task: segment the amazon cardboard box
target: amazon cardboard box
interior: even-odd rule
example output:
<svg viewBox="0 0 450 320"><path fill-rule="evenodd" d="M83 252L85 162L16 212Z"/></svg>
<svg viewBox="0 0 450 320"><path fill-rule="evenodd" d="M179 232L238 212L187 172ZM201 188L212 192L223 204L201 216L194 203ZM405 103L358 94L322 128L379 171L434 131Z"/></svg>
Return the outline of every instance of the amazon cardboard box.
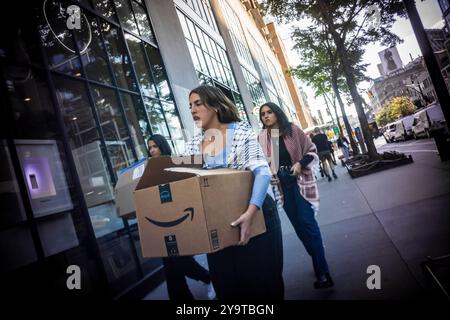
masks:
<svg viewBox="0 0 450 320"><path fill-rule="evenodd" d="M119 172L118 176L118 180L114 189L115 194L116 212L119 217L127 216L135 214L135 207L134 202L133 193L140 179L144 172L148 160L146 159L138 162L127 168L126 168Z"/></svg>
<svg viewBox="0 0 450 320"><path fill-rule="evenodd" d="M239 228L229 225L235 220L246 210L251 196L253 181L253 174L249 171L241 171L230 169L217 169L207 170L201 169L201 164L181 163L172 161L174 157L160 157L149 160L144 172L134 192L134 198L143 257L159 257L183 255L191 255L214 252L238 243L240 235ZM252 237L266 232L262 211L254 217L252 228Z"/></svg>

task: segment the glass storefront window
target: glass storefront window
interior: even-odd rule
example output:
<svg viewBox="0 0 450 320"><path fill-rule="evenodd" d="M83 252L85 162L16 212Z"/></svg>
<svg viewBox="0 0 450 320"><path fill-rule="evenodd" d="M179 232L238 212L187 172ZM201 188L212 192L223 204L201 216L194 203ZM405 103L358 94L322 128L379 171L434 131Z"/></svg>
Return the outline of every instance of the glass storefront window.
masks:
<svg viewBox="0 0 450 320"><path fill-rule="evenodd" d="M17 227L0 231L0 256L2 257L0 260L0 272L6 272L23 266L31 263L37 260L37 255L34 246L33 240L31 236L31 233L28 227Z"/></svg>
<svg viewBox="0 0 450 320"><path fill-rule="evenodd" d="M150 135L150 128L148 123L145 109L141 101L140 97L131 94L120 92L125 112L127 116L128 125L131 135L131 139L133 140L138 158L140 160L148 157L147 146L146 142Z"/></svg>
<svg viewBox="0 0 450 320"><path fill-rule="evenodd" d="M162 112L160 102L157 100L146 97L144 97L144 102L152 130L153 134L160 134L170 140L170 137L168 129Z"/></svg>
<svg viewBox="0 0 450 320"><path fill-rule="evenodd" d="M196 12L198 16L202 18L207 24L217 32L218 32L218 30L210 4L208 0L182 0L187 3L192 10Z"/></svg>
<svg viewBox="0 0 450 320"><path fill-rule="evenodd" d="M99 136L93 117L89 101L87 97L87 89L83 83L58 76L54 76L54 81L57 92L57 96L68 132L70 145L86 203L88 207L89 212L96 236L98 237L118 229L123 228L123 221L117 217L114 205L114 195L111 180L111 176L106 163L106 153L101 144Z"/></svg>
<svg viewBox="0 0 450 320"><path fill-rule="evenodd" d="M76 32L78 45L80 49L82 62L85 67L87 78L110 85L112 85L112 81L111 74L108 68L108 60L101 36L99 26L96 18L86 15L89 22L89 29L87 25L83 24L81 30ZM86 32L82 29L87 29Z"/></svg>
<svg viewBox="0 0 450 320"><path fill-rule="evenodd" d="M120 22L121 22L122 26L123 27L132 32L136 34L139 34L137 26L130 4L128 0L115 0L114 2L116 7Z"/></svg>
<svg viewBox="0 0 450 320"><path fill-rule="evenodd" d="M207 76L200 72L197 72L198 77L200 84L205 85L213 85L213 83L210 77Z"/></svg>
<svg viewBox="0 0 450 320"><path fill-rule="evenodd" d="M200 62L197 56L197 54L194 47L193 43L188 40L187 43L188 49L190 53L194 66L195 69L197 70L201 70L201 67Z"/></svg>
<svg viewBox="0 0 450 320"><path fill-rule="evenodd" d="M172 140L183 140L183 135L181 129L181 124L179 120L175 106L172 102L167 102L163 101L162 104L162 108L167 121L167 124L169 128L171 135Z"/></svg>
<svg viewBox="0 0 450 320"><path fill-rule="evenodd" d="M44 14L40 19L38 28L43 46L49 61L49 69L75 76L81 76L81 68L79 58L76 53L76 49L72 33L67 27L66 22L69 16L62 8L67 8L70 4L69 2L61 0L51 0L44 3L43 10ZM86 24L86 20L82 15L81 24Z"/></svg>
<svg viewBox="0 0 450 320"><path fill-rule="evenodd" d="M156 43L149 21L148 17L144 8L139 4L133 1L132 0L132 5L134 10L135 16L139 29L141 37L151 42Z"/></svg>
<svg viewBox="0 0 450 320"><path fill-rule="evenodd" d="M0 163L4 164L0 168L0 206L2 214L0 216L0 226L3 227L13 225L26 219L25 212L17 180L11 160L9 149L5 140L0 140Z"/></svg>
<svg viewBox="0 0 450 320"><path fill-rule="evenodd" d="M142 94L148 96L157 97L155 85L154 85L151 73L148 67L146 60L146 55L144 49L142 45L142 41L132 35L126 34L125 36L130 52L134 67L136 71L137 76L140 86Z"/></svg>
<svg viewBox="0 0 450 320"><path fill-rule="evenodd" d="M62 108L61 112L65 122L66 128L69 134L69 140L71 145L74 149L98 140L100 139L95 125L94 119L86 93L86 87L82 82L70 80L60 76L54 76L54 81L57 92L58 99Z"/></svg>
<svg viewBox="0 0 450 320"><path fill-rule="evenodd" d="M114 10L114 8L111 2L111 0L92 0L92 2L94 9L98 12L104 17L112 19L116 22L116 16Z"/></svg>
<svg viewBox="0 0 450 320"><path fill-rule="evenodd" d="M100 239L98 241L103 262L106 271L107 277L111 287L111 291L116 294L121 292L127 288L132 283L138 282L139 278L137 273L136 264L133 258L132 252L133 248L131 246L128 236L122 232L117 232L112 234L106 235Z"/></svg>
<svg viewBox="0 0 450 320"><path fill-rule="evenodd" d="M95 85L91 86L95 103L107 150L114 172L115 173L135 162L138 159L135 159L132 152L131 139L128 133L127 128L124 123L115 91L111 89Z"/></svg>
<svg viewBox="0 0 450 320"><path fill-rule="evenodd" d="M0 45L0 58L6 57L13 61L20 63L40 65L42 64L39 46L39 39L35 36L36 32L36 27L28 23L24 24L23 21L30 21L34 18L31 10L23 10L23 3L19 1L10 1L8 4L8 9L4 8L0 14L0 30L2 30ZM20 12L20 19L11 19L11 12Z"/></svg>
<svg viewBox="0 0 450 320"><path fill-rule="evenodd" d="M38 224L38 230L43 248L45 256L50 256L77 246L79 245L76 231L71 214L65 214L54 216L44 221L40 221Z"/></svg>
<svg viewBox="0 0 450 320"><path fill-rule="evenodd" d="M57 131L57 126L48 87L43 73L29 68L10 64L4 67L4 76L8 86L9 100L16 119L15 133L15 137L19 139L27 139L31 138L50 139L54 137Z"/></svg>
<svg viewBox="0 0 450 320"><path fill-rule="evenodd" d="M152 68L153 78L156 84L160 98L167 100L171 98L171 92L170 90L166 72L164 66L159 50L152 46L145 43L145 49Z"/></svg>
<svg viewBox="0 0 450 320"><path fill-rule="evenodd" d="M126 52L125 44L121 35L118 29L112 26L108 23L104 22L101 25L101 29L104 35L105 43L106 47L108 51L110 60L117 83L118 86L129 90L137 92L138 88L133 76L131 62Z"/></svg>

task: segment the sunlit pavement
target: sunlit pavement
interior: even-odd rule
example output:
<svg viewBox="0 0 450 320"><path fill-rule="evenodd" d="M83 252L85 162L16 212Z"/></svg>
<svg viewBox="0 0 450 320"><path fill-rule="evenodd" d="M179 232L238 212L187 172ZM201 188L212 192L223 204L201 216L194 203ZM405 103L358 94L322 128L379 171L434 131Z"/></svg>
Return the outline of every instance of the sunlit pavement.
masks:
<svg viewBox="0 0 450 320"><path fill-rule="evenodd" d="M339 179L329 182L318 175L321 205L317 218L320 224L330 270L335 281L335 288L316 291L313 287L314 275L311 261L289 222L284 212L280 213L283 227L285 299L408 299L427 296L428 287L419 264L428 256L440 256L450 253L450 218L447 211L450 206L450 162L442 163L438 157L434 140L428 139L387 144L382 137L375 141L379 152L394 150L412 155L414 163L351 180L344 166L338 165L336 171ZM378 265L381 269L381 290L368 290L366 283L368 276L367 267L371 265ZM197 299L206 299L207 287L199 282L188 280L193 293ZM166 287L165 282L147 295L145 299L167 299ZM206 266L205 256L199 256L198 260Z"/></svg>

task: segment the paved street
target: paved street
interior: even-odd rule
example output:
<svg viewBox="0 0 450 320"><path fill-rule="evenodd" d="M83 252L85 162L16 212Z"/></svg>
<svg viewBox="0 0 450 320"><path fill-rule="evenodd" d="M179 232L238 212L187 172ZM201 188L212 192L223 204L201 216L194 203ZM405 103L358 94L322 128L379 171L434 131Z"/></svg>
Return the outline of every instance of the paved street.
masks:
<svg viewBox="0 0 450 320"><path fill-rule="evenodd" d="M328 261L335 284L335 288L324 290L313 290L314 275L311 261L289 222L284 212L280 213L283 226L285 295L286 299L407 299L425 296L428 289L419 264L428 256L440 256L450 253L450 218L447 211L450 206L450 162L442 163L438 157L434 140L429 139L388 144L381 138L376 141L379 152L395 150L412 155L414 163L351 180L345 169L340 164L337 168L338 179L331 182L319 177L319 188L321 196L321 206L318 219L322 232ZM366 286L367 275L366 270L369 265L378 265L381 269L381 290L368 290ZM189 283L196 298L206 299L206 286L190 279ZM147 295L145 299L167 299L165 282ZM205 256L199 256L198 260L206 266Z"/></svg>

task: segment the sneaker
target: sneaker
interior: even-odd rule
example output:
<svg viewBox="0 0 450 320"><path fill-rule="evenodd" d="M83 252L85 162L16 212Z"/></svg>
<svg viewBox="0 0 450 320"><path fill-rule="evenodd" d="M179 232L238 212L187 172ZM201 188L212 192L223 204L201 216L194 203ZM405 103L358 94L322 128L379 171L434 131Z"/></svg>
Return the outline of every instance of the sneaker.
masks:
<svg viewBox="0 0 450 320"><path fill-rule="evenodd" d="M208 285L208 293L207 291L208 299L211 300L215 300L216 298L216 293L212 283L211 281Z"/></svg>
<svg viewBox="0 0 450 320"><path fill-rule="evenodd" d="M314 288L316 289L320 289L329 288L335 285L329 273L328 273L324 275L319 277L319 279L315 282L314 283Z"/></svg>
<svg viewBox="0 0 450 320"><path fill-rule="evenodd" d="M332 180L331 176L327 176L328 178L328 182L331 182Z"/></svg>
<svg viewBox="0 0 450 320"><path fill-rule="evenodd" d="M333 174L334 179L337 179L339 177L334 173L336 172L331 173Z"/></svg>

